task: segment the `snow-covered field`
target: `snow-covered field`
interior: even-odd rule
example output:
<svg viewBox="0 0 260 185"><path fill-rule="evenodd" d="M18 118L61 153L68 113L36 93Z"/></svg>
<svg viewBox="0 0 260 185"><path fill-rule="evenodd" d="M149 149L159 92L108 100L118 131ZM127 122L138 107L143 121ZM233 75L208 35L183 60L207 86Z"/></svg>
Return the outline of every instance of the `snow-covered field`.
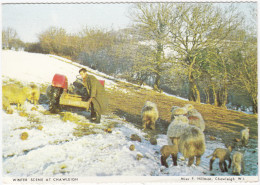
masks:
<svg viewBox="0 0 260 185"><path fill-rule="evenodd" d="M215 160L212 171L209 171L209 162L210 158L205 157L209 155L218 147L225 147L219 138L213 142L206 135L206 151L202 157L200 166L195 166L187 167L187 161L179 153L178 166L172 166L172 161L170 157L168 159L169 168L162 167L160 163L160 148L167 143L166 135L159 135L157 139L157 145L151 145L148 139L146 141L146 133L135 127L130 123L114 115L106 115L102 117L100 126L117 122L117 126L112 129L112 133L102 132L78 137L73 134L79 125L70 121L63 121L58 113L57 115L43 114L48 109L48 105L44 104L38 105L37 110L32 110L33 105L27 101L24 106L29 117L21 117L13 104L14 114L6 114L6 111L1 110L2 132L2 155L3 159L2 163L3 167L2 169L3 177L31 177L46 176L51 177L68 176L81 176L85 177L90 176L232 176L231 171L223 173L219 170L218 163L218 159ZM50 84L55 73L63 74L67 76L70 84L74 81L81 66L66 59L51 55L37 54L24 52L6 51L2 51L2 77L6 82L9 79L14 79L24 84L33 82L39 85ZM240 176L258 176L258 145L256 140L250 140L249 144L246 148L242 148L245 152L245 156L246 172ZM116 83L112 80L105 79L106 89L117 88ZM142 142L135 141L131 141L130 136L135 133L141 137ZM27 140L20 140L20 133L27 132L29 136ZM37 120L37 124L41 125L43 129L37 129L33 120ZM89 123L89 120L82 116L80 121ZM135 151L128 150L131 144L135 145ZM136 157L139 154L143 156L139 161ZM94 73L95 71L88 69ZM99 79L104 79L98 76ZM90 114L85 112L86 115Z"/></svg>

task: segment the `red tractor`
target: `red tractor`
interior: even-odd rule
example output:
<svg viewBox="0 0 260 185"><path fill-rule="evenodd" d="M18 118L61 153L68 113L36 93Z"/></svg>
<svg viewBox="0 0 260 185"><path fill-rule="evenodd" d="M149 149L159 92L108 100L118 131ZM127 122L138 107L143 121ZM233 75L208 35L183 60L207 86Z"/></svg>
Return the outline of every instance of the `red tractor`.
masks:
<svg viewBox="0 0 260 185"><path fill-rule="evenodd" d="M53 113L57 113L61 110L61 106L67 106L87 109L88 111L89 105L87 101L89 97L87 90L83 84L83 81L81 77L77 76L76 80L72 85L68 86L68 81L66 76L64 75L59 74L55 74L52 81L52 85L47 88L47 95L49 99L49 111ZM99 80L102 85L104 85L105 80Z"/></svg>

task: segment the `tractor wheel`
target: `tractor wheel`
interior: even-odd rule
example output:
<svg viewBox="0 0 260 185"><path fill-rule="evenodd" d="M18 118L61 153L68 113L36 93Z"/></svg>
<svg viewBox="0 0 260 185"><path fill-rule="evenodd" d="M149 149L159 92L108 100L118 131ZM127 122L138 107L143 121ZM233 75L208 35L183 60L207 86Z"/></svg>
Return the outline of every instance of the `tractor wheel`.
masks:
<svg viewBox="0 0 260 185"><path fill-rule="evenodd" d="M60 97L63 91L63 88L55 87L51 86L51 88L49 92L49 111L52 113L58 113L60 110L61 109L59 103Z"/></svg>

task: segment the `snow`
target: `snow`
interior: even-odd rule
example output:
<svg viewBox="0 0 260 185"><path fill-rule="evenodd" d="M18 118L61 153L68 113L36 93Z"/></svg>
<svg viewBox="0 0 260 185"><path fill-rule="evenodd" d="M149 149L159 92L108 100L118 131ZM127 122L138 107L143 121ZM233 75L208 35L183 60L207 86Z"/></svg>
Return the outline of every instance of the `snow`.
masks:
<svg viewBox="0 0 260 185"><path fill-rule="evenodd" d="M25 110L29 117L21 117L13 104L14 114L7 114L5 111L1 110L2 126L2 153L3 177L61 177L65 177L120 176L225 176L233 176L229 168L229 172L221 173L218 166L218 159L215 160L212 171L209 171L209 158L205 158L212 153L214 149L219 147L224 148L225 146L219 138L215 141L211 141L207 136L206 149L199 166L192 165L191 167L187 167L187 161L179 153L178 166L173 166L171 156L167 160L169 168L162 167L160 163L160 148L167 143L166 135L157 135L157 145L151 145L144 131L137 128L131 123L127 122L122 118L112 115L103 115L101 122L100 127L113 123L117 123L110 134L99 129L97 133L80 137L73 134L79 125L70 121L63 121L59 114L43 114L48 109L48 105L38 105L37 110L32 110L33 105L27 101L24 106ZM71 61L57 56L13 51L2 51L2 75L3 79L14 79L19 81L24 84L33 82L39 85L46 84L50 84L55 73L63 74L67 76L70 84L75 80L79 70L82 66ZM258 159L258 145L256 140L250 140L248 148L242 148L245 150L246 172L240 176L258 176L258 167L255 161ZM116 83L110 78L111 80L104 78L108 75L102 74L103 77L96 75L97 78L105 80L107 90L112 88L116 88ZM130 138L133 133L141 136L142 142L132 141ZM27 132L29 136L27 140L20 140L20 133ZM79 117L83 123L89 123L89 120L83 116ZM135 151L128 150L131 144L135 145ZM92 74L101 74L86 67ZM140 160L136 159L137 154L140 154L144 157ZM37 129L38 124L43 126L42 130ZM84 112L85 116L90 113Z"/></svg>

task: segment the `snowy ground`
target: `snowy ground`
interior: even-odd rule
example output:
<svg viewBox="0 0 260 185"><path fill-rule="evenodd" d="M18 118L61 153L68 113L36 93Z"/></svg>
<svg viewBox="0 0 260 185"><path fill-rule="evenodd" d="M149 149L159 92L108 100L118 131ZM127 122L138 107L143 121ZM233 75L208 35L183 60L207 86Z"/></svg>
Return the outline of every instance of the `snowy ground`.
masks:
<svg viewBox="0 0 260 185"><path fill-rule="evenodd" d="M48 105L42 104L38 106L37 110L32 110L33 105L26 101L24 107L29 117L21 117L13 104L14 113L10 115L1 110L2 126L2 153L3 177L26 177L49 176L139 176L232 176L231 169L225 173L221 173L218 166L218 158L214 163L212 171L209 171L209 159L205 157L209 155L218 147L225 148L221 140L211 141L206 135L206 151L202 157L200 166L195 166L187 167L187 162L179 153L178 166L172 166L172 159L168 158L169 168L162 167L160 163L160 148L167 143L166 135L159 135L157 139L158 145L151 145L148 139L146 141L146 133L127 122L125 120L114 115L107 115L102 117L100 126L117 122L117 126L112 129L112 133L102 132L95 134L87 135L80 137L73 134L79 126L75 123L70 121L63 121L59 115L49 115L43 113L48 109ZM63 74L67 76L70 84L74 81L81 66L77 64L73 65L71 61L56 56L12 51L2 51L2 76L4 80L14 79L19 81L24 84L33 82L39 85L50 84L55 73ZM258 146L256 140L250 140L249 144L246 148L242 148L245 152L246 173L241 176L258 176L258 164L256 164L258 157ZM115 81L105 79L107 91L111 88L117 88ZM130 136L137 133L141 138L143 142L131 141ZM27 132L29 136L27 140L20 140L20 133ZM135 151L128 150L131 144L135 145ZM35 121L42 126L42 130L37 129ZM135 159L139 153L144 157L140 160ZM83 115L81 122L90 122ZM89 115L86 111L84 114Z"/></svg>

